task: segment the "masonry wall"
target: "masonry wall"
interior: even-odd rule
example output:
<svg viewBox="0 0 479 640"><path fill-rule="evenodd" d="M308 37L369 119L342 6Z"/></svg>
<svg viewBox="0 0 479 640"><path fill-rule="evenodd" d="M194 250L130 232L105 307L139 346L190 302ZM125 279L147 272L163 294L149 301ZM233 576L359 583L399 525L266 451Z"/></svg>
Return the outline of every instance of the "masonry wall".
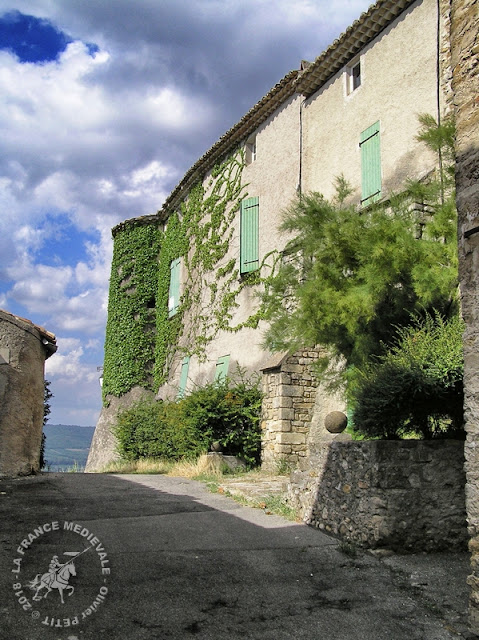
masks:
<svg viewBox="0 0 479 640"><path fill-rule="evenodd" d="M44 365L46 353L42 340L42 335L33 324L0 310L0 476L26 475L38 471L42 433L44 405Z"/></svg>
<svg viewBox="0 0 479 640"><path fill-rule="evenodd" d="M298 184L300 162L299 113L300 97L294 95L288 99L266 119L250 137L255 140L256 155L253 161L247 161L242 171L241 182L245 187L241 198L259 197L259 241L258 252L260 265L268 254L282 250L289 238L279 231L282 211L295 197ZM190 358L188 390L199 384L204 384L213 380L218 357L230 355L229 372L234 373L236 364L250 372L259 371L271 355L262 347L263 335L267 323L261 321L256 329L246 326L237 331L220 330L207 348L205 357L199 358L194 356ZM243 288L235 300L235 306L231 308L231 317L228 322L230 327L237 327L257 311L259 305L257 284ZM238 203L235 203L236 213L230 228L231 234L228 251L223 260L223 265L233 259L238 270L240 263L240 217ZM205 285L217 279L216 269L205 273L201 291L192 291L193 295L199 293L206 315L209 311L208 289ZM189 347L189 336L195 329L189 325L190 320L186 314L184 321L184 331L178 344ZM181 357L171 369L170 382L177 386L179 379ZM261 271L261 276L266 277L274 260L273 256L266 263ZM212 180L212 174L207 174L203 182L207 194Z"/></svg>
<svg viewBox="0 0 479 640"><path fill-rule="evenodd" d="M314 373L314 366L318 359L325 351L320 348L305 348L291 355L279 355L276 362L271 363L262 373L263 404L262 409L262 467L273 470L284 464L294 469L306 459L314 445L312 433L316 435L320 431L312 426L324 415L331 410L342 408L339 400L330 394L318 393L321 389Z"/></svg>
<svg viewBox="0 0 479 640"><path fill-rule="evenodd" d="M467 548L467 534L464 491L465 483L463 441L415 441L403 441L331 442L322 444L315 455L309 457L301 469L292 473L288 500L298 509L307 524L363 547L392 549L399 551L420 551L457 550Z"/></svg>
<svg viewBox="0 0 479 640"><path fill-rule="evenodd" d="M470 623L473 631L479 635L479 355L479 156L479 105L478 88L479 66L479 5L477 0L453 1L451 16L451 39L454 101L456 122L456 172L457 204L459 219L459 263L462 310L466 326L464 339L465 375L465 424L467 439L465 447L467 480L466 491L467 514L469 527L472 575L468 578L471 587L470 610Z"/></svg>
<svg viewBox="0 0 479 640"><path fill-rule="evenodd" d="M418 114L428 113L437 118L438 81L441 86L441 112L444 107L443 83L437 79L437 0L423 0L416 2L363 49L359 57L361 65L361 85L352 92L348 92L348 75L346 66L305 102L303 112L303 191L319 191L328 198L335 196L334 179L343 174L354 190L354 198L357 202L361 196L361 161L359 144L360 133L376 122L380 121L380 144L383 194L403 189L406 178L418 179L434 167L435 159L431 151L415 139L419 127Z"/></svg>

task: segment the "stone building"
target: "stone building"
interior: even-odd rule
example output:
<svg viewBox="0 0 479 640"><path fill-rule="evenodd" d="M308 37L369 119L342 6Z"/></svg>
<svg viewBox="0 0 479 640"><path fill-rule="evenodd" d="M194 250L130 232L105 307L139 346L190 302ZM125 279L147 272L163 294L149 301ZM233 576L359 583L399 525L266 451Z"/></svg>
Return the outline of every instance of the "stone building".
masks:
<svg viewBox="0 0 479 640"><path fill-rule="evenodd" d="M308 406L293 407L291 387L274 379L275 374L286 380L285 361L271 369L272 355L261 346L266 323L260 315L257 294L290 238L278 232L282 212L298 194L315 191L332 198L335 180L341 173L354 189L350 200L361 206L387 198L391 191L400 191L405 180L425 177L435 168L435 155L416 139L419 127L418 114L427 113L440 120L450 107L449 4L444 0L378 0L312 63L302 62L300 68L289 73L193 165L156 214L127 220L113 229L114 247L104 368L105 404L93 442L93 452L101 448L94 443L113 442L104 433L118 407L127 405L133 389L155 390L160 398L181 396L194 386L234 372L237 365L251 372L265 372L264 458L272 462L287 456L293 463L308 452L311 422L317 412L345 408L340 397L329 398L310 384ZM310 366L303 360L293 363L310 377ZM98 468L98 457L92 453L86 469ZM294 386L305 386L295 377Z"/></svg>
<svg viewBox="0 0 479 640"><path fill-rule="evenodd" d="M44 411L44 363L57 349L55 336L51 333L27 320L0 309L0 476L26 475L38 471Z"/></svg>
<svg viewBox="0 0 479 640"><path fill-rule="evenodd" d="M479 6L477 0L452 0L451 27L453 84L456 125L456 179L457 195L460 284L463 316L466 324L464 339L465 377L465 425L467 436L465 447L466 465L466 504L469 529L472 573L468 580L471 587L470 620L472 630L479 635L479 415L479 261L479 98L478 84L479 70Z"/></svg>

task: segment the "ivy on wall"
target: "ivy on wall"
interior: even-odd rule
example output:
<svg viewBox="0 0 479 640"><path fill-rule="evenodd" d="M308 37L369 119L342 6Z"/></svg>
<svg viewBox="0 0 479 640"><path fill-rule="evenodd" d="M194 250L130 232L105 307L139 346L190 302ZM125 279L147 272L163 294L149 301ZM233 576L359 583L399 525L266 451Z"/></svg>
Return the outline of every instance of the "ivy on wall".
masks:
<svg viewBox="0 0 479 640"><path fill-rule="evenodd" d="M156 224L142 224L138 223L125 226L115 237L109 292L108 318L106 330L103 383L102 389L104 402L108 394L119 396L137 385L150 389L154 387L153 375L155 336L155 313L158 277L158 255L160 251L161 232Z"/></svg>
<svg viewBox="0 0 479 640"><path fill-rule="evenodd" d="M233 255L231 243L235 233L235 225L241 200L246 197L246 186L242 182L245 154L240 150L212 169L209 184L197 183L190 191L179 211L170 213L165 231L160 230L156 221L141 224L141 219L127 223L115 236L105 353L103 394L121 395L136 385L155 390L167 381L172 364L178 356L195 355L201 361L205 361L207 347L220 331L238 331L245 326L256 327L262 315L261 309L239 324L233 325L235 309L239 306L238 297L244 288L261 282L260 271L269 256L265 257L258 271L241 276L239 272L239 256ZM171 262L178 258L182 259L182 284L180 304L174 316L169 317L168 306Z"/></svg>
<svg viewBox="0 0 479 640"><path fill-rule="evenodd" d="M212 170L210 182L206 187L201 183L194 186L182 204L180 214L171 215L163 238L160 257L157 317L157 338L155 358L155 381L159 387L167 380L172 361L178 352L184 355L196 355L200 360L204 360L206 347L214 338L220 329L227 329L236 297L247 281L240 281L237 266L237 260L229 255L230 244L235 229L233 223L237 215L240 202L246 195L241 179L244 163L243 151L238 151ZM182 256L182 276L183 286L180 306L175 316L168 318L168 293L171 261Z"/></svg>

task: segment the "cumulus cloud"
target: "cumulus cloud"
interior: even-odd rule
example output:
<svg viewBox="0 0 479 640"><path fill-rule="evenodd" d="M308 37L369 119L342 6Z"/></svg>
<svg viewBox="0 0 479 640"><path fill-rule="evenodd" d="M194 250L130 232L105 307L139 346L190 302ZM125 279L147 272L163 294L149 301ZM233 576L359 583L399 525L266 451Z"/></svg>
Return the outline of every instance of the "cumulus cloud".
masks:
<svg viewBox="0 0 479 640"><path fill-rule="evenodd" d="M32 30L39 26L56 34L58 48L40 61L15 54L15 46L0 46L0 305L63 336L58 353L46 362L60 392L52 406L52 421L65 422L65 418L54 416L59 405L63 416L75 409L91 417L98 408L96 368L86 362L101 362L112 248L111 227L122 220L157 211L187 169L287 72L299 66L301 58L313 59L368 6L368 0L296 0L187 0L88 2L81 0L16 0L15 9L30 17L24 21ZM0 16L11 9L11 0L0 0ZM75 399L64 390L75 385ZM90 410L76 400L80 397L91 406Z"/></svg>

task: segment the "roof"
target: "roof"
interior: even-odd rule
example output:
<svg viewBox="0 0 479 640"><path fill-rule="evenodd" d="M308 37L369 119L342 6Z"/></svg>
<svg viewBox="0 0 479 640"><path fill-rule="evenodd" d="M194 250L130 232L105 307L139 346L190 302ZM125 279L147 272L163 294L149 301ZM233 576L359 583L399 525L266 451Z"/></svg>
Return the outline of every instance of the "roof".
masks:
<svg viewBox="0 0 479 640"><path fill-rule="evenodd" d="M47 358L57 351L56 336L52 333L48 331L43 327L35 324L31 321L22 317L17 316L3 309L0 309L0 319L15 325L32 334L41 341L46 351L46 358ZM39 336L36 335L37 332Z"/></svg>
<svg viewBox="0 0 479 640"><path fill-rule="evenodd" d="M205 153L187 172L165 201L161 208L156 214L134 218L123 222L113 228L113 236L127 226L165 220L173 208L177 208L194 184L203 179L204 175L220 160L232 151L254 131L287 99L293 95L303 95L307 97L314 93L343 67L407 8L418 0L379 0L365 12L313 62L301 61L301 69L290 72L281 80Z"/></svg>
<svg viewBox="0 0 479 640"><path fill-rule="evenodd" d="M416 0L379 0L365 12L310 65L306 67L296 83L296 90L304 95L309 96L316 91L355 56L370 42L376 37L409 6L413 4Z"/></svg>

